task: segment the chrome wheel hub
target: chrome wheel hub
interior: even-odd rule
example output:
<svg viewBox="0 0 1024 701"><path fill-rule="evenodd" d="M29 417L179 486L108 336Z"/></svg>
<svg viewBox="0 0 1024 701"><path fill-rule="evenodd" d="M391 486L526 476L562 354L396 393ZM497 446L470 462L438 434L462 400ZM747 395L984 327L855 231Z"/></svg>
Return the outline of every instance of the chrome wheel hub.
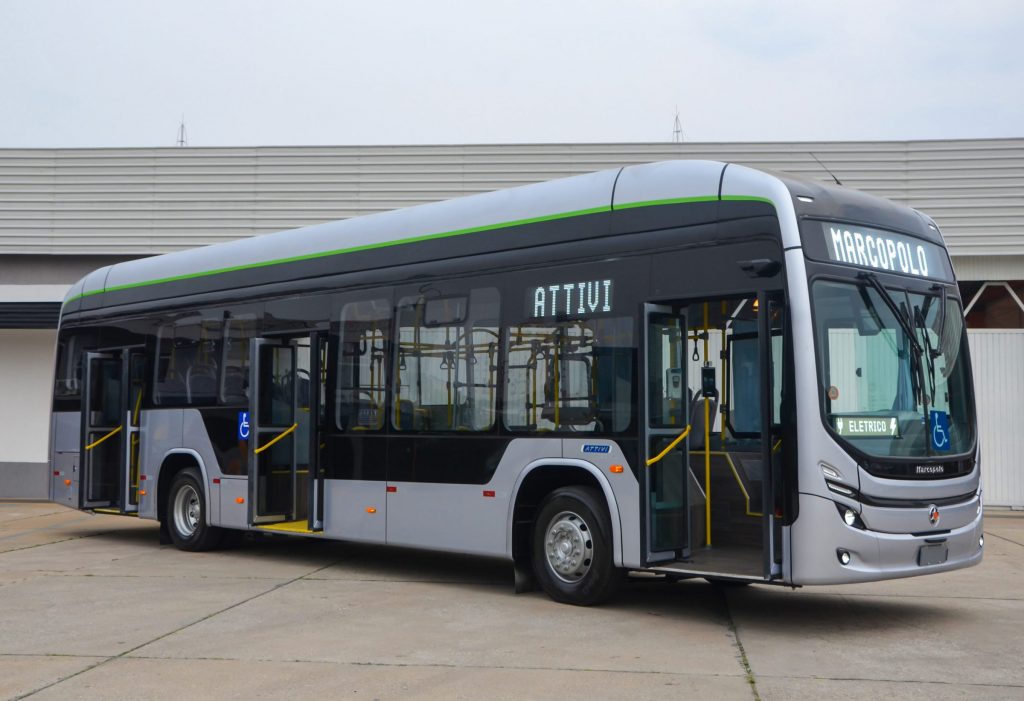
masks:
<svg viewBox="0 0 1024 701"><path fill-rule="evenodd" d="M198 527L201 515L201 507L198 493L192 485L184 485L175 496L173 511L173 516L177 532L187 538L192 536Z"/></svg>
<svg viewBox="0 0 1024 701"><path fill-rule="evenodd" d="M558 514L550 521L546 529L545 542L545 551L549 568L561 580L568 583L578 582L588 573L593 560L593 543L589 526L578 514L566 511Z"/></svg>

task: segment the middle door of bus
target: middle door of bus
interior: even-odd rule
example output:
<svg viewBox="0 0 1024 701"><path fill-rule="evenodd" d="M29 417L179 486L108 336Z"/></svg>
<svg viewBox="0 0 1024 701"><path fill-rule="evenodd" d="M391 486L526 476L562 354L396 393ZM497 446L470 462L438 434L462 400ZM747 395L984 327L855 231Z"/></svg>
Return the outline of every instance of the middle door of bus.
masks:
<svg viewBox="0 0 1024 701"><path fill-rule="evenodd" d="M250 407L250 438L248 442L250 454L250 522L255 525L268 524L289 524L289 530L314 532L322 529L322 477L318 471L323 383L322 373L326 342L320 333L314 333L297 337L277 339L260 338L252 340L252 353Z"/></svg>

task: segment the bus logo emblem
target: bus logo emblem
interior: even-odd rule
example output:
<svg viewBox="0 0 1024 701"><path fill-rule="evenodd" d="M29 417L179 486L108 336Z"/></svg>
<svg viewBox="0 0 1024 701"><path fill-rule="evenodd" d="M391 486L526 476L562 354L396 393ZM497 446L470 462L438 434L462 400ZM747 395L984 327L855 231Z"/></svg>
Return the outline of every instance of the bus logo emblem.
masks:
<svg viewBox="0 0 1024 701"><path fill-rule="evenodd" d="M590 444L584 444L582 450L583 453L599 453L604 454L610 452L610 446L606 445Z"/></svg>
<svg viewBox="0 0 1024 701"><path fill-rule="evenodd" d="M932 526L938 525L940 518L940 513L938 507L935 505L931 505L929 513L929 521Z"/></svg>

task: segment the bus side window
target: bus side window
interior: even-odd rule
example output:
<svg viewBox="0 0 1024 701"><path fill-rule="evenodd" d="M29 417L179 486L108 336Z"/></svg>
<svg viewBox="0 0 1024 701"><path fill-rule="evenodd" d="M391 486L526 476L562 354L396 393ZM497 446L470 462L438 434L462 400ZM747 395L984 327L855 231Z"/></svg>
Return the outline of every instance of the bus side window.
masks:
<svg viewBox="0 0 1024 701"><path fill-rule="evenodd" d="M500 298L497 288L474 288L467 294L407 297L398 304L398 342L395 378L395 410L392 417L395 428L404 431L488 431L494 426L499 355L498 324Z"/></svg>
<svg viewBox="0 0 1024 701"><path fill-rule="evenodd" d="M510 326L507 333L507 366L505 420L507 428L514 431L538 431L571 430L575 432L618 433L628 430L632 425L633 409L634 360L632 322L631 318L619 317L556 322L538 320Z"/></svg>
<svg viewBox="0 0 1024 701"><path fill-rule="evenodd" d="M62 332L58 347L58 357L54 390L54 396L59 397L76 397L80 395L83 376L83 336L73 330L69 332Z"/></svg>
<svg viewBox="0 0 1024 701"><path fill-rule="evenodd" d="M386 362L390 341L391 299L380 298L346 303L342 308L340 316L340 346L338 356L337 425L341 431L377 431L383 429L386 410Z"/></svg>
<svg viewBox="0 0 1024 701"><path fill-rule="evenodd" d="M216 398L217 377L221 336L220 320L193 317L162 325L158 331L155 370L154 397L155 403L163 405L192 405L213 403Z"/></svg>
<svg viewBox="0 0 1024 701"><path fill-rule="evenodd" d="M250 340L255 336L256 319L255 315L247 314L228 318L225 322L221 365L223 369L220 380L220 400L226 404L248 404L249 392Z"/></svg>

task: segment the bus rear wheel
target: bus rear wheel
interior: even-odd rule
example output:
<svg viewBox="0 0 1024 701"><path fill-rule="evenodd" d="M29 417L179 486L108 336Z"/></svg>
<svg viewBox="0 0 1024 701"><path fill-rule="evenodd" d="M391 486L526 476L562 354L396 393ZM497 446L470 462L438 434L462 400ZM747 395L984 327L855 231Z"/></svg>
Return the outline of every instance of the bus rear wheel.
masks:
<svg viewBox="0 0 1024 701"><path fill-rule="evenodd" d="M612 528L603 495L595 489L586 487L566 487L554 491L545 498L540 507L534 524L533 543L533 565L536 578L543 589L555 601L583 606L599 604L614 595L625 573L615 567L612 558Z"/></svg>
<svg viewBox="0 0 1024 701"><path fill-rule="evenodd" d="M175 546L184 551L204 551L216 548L221 544L224 534L223 529L208 525L201 474L195 468L187 468L175 475L169 491L166 515L168 531Z"/></svg>

